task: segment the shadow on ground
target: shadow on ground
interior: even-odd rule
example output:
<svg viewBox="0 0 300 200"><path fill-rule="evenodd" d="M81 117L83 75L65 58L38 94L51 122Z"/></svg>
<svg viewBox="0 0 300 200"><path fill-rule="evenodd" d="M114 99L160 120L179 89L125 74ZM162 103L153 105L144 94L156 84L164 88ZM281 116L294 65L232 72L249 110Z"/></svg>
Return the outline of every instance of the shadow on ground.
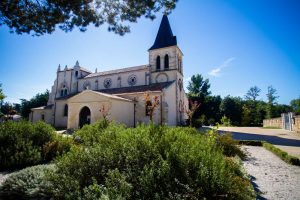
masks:
<svg viewBox="0 0 300 200"><path fill-rule="evenodd" d="M283 138L276 136L272 136L264 135L249 133L231 132L230 132L235 140L258 140L265 141L274 145L280 145L287 146L300 147L300 140L291 139ZM219 131L219 133L226 133L226 131Z"/></svg>
<svg viewBox="0 0 300 200"><path fill-rule="evenodd" d="M250 175L250 180L257 195L256 198L256 200L265 200L267 199L262 196L261 195L263 194L261 190L260 191L259 187L255 182L256 178L254 176Z"/></svg>

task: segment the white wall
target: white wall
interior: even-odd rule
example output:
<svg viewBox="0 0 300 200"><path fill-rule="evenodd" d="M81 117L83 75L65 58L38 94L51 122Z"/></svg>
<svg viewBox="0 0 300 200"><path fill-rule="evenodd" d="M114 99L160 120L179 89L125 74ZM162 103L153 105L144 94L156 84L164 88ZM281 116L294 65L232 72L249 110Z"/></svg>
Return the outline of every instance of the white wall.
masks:
<svg viewBox="0 0 300 200"><path fill-rule="evenodd" d="M120 88L118 77L121 77L121 87L130 87L131 85L128 84L128 79L131 75L135 75L137 79L136 78L137 81L135 85L132 86L145 85L146 84L145 79L145 73L149 71L147 69L143 69L141 70L136 70L128 72L123 72L116 74L101 75L99 76L88 78L80 79L78 85L78 87L79 91L83 91L85 82L89 82L91 86L92 87L89 89L96 90L108 89L104 87L104 80L108 78L110 78L112 81L112 85L108 88ZM96 80L98 80L98 89L96 86Z"/></svg>
<svg viewBox="0 0 300 200"><path fill-rule="evenodd" d="M122 101L112 100L112 105L110 114L110 119L111 119L117 122L122 123L129 127L133 127L134 125L134 104L131 102Z"/></svg>
<svg viewBox="0 0 300 200"><path fill-rule="evenodd" d="M176 126L177 125L177 121L176 104L176 83L172 83L168 88L164 89L164 94L163 98L165 102L166 102L168 106L167 113L167 124L172 126Z"/></svg>
<svg viewBox="0 0 300 200"><path fill-rule="evenodd" d="M55 119L55 125L53 126L58 127L65 127L63 128L67 127L68 116L64 116L64 108L67 103L67 100L57 100L56 103L55 108L56 106Z"/></svg>
<svg viewBox="0 0 300 200"><path fill-rule="evenodd" d="M44 115L44 121L49 124L53 124L52 119L52 113L51 109L41 109L37 110L33 110L32 114L30 116L31 118L29 119L33 121L31 122L36 122L42 120L42 115Z"/></svg>

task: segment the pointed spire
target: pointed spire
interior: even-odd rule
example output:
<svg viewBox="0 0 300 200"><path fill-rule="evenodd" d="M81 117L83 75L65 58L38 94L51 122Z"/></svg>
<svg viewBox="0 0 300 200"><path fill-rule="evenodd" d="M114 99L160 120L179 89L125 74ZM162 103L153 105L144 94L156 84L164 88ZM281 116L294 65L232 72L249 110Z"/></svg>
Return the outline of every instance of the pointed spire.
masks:
<svg viewBox="0 0 300 200"><path fill-rule="evenodd" d="M75 66L75 67L79 67L79 63L77 59Z"/></svg>
<svg viewBox="0 0 300 200"><path fill-rule="evenodd" d="M61 71L61 67L59 63L57 71Z"/></svg>
<svg viewBox="0 0 300 200"><path fill-rule="evenodd" d="M149 50L157 49L165 47L177 45L177 43L176 36L173 36L173 35L170 25L167 15L163 15L163 16L157 35L155 41L153 45Z"/></svg>
<svg viewBox="0 0 300 200"><path fill-rule="evenodd" d="M97 67L95 70L95 73L97 73Z"/></svg>
<svg viewBox="0 0 300 200"><path fill-rule="evenodd" d="M67 64L64 69L65 70L69 69L67 67Z"/></svg>

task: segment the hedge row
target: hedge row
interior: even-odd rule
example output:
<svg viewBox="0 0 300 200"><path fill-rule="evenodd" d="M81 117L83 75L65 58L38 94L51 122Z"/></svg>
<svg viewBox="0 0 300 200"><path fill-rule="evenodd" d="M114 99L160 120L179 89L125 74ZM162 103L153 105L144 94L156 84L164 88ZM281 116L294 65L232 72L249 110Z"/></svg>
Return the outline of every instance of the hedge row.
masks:
<svg viewBox="0 0 300 200"><path fill-rule="evenodd" d="M269 143L264 141L246 140L241 140L237 142L241 145L258 146L262 146L276 155L281 159L287 163L290 164L298 166L300 166L300 159L296 157L290 155L286 152L280 149Z"/></svg>

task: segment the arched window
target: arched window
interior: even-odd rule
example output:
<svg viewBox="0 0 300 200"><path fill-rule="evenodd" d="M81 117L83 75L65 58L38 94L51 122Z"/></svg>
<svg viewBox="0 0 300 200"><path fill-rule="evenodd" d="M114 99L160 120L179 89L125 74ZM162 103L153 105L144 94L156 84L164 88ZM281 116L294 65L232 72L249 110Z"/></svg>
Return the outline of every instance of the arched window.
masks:
<svg viewBox="0 0 300 200"><path fill-rule="evenodd" d="M95 80L95 89L98 90L98 80Z"/></svg>
<svg viewBox="0 0 300 200"><path fill-rule="evenodd" d="M64 94L64 91L62 89L60 92L60 93L61 98Z"/></svg>
<svg viewBox="0 0 300 200"><path fill-rule="evenodd" d="M65 87L64 91L64 95L65 97L68 93L67 89Z"/></svg>
<svg viewBox="0 0 300 200"><path fill-rule="evenodd" d="M165 69L169 69L169 57L167 53L164 58L164 67Z"/></svg>
<svg viewBox="0 0 300 200"><path fill-rule="evenodd" d="M69 105L65 104L64 109L64 116L67 117L68 115L68 106Z"/></svg>
<svg viewBox="0 0 300 200"><path fill-rule="evenodd" d="M157 56L156 61L156 69L159 70L160 70L160 56Z"/></svg>
<svg viewBox="0 0 300 200"><path fill-rule="evenodd" d="M150 110L152 105L151 101L147 101L146 104L145 108L145 112L146 116L150 116Z"/></svg>
<svg viewBox="0 0 300 200"><path fill-rule="evenodd" d="M78 71L75 71L75 76L78 77Z"/></svg>

